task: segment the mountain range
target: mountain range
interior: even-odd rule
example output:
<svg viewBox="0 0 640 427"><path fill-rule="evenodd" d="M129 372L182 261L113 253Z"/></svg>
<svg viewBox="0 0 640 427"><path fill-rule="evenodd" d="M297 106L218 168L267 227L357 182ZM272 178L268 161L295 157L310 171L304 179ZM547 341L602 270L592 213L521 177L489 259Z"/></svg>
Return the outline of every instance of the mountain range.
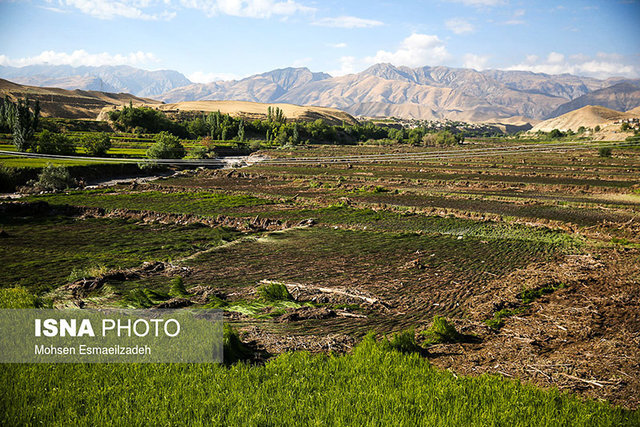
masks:
<svg viewBox="0 0 640 427"><path fill-rule="evenodd" d="M601 105L608 108L625 111L640 106L640 81L620 78L598 79L567 74L552 75L522 71L476 70L440 66L411 68L384 64L376 64L359 73L336 77L323 73L315 73L306 68L283 68L237 80L199 84L190 82L184 75L171 70L147 71L125 66L81 67L37 65L20 68L0 66L0 77L24 84L112 92L129 92L137 96L149 97L171 103L187 101L230 100L307 105L338 108L356 116L413 118L434 120L447 119L474 122L498 120L518 116L539 120L557 116L586 105Z"/></svg>
<svg viewBox="0 0 640 427"><path fill-rule="evenodd" d="M71 90L76 89L117 93L128 93L142 97L156 97L175 88L192 84L184 75L176 71L170 70L148 71L128 66L104 66L96 67L88 66L74 67L66 65L32 65L23 67L0 66L0 77L19 84L44 87L54 87Z"/></svg>

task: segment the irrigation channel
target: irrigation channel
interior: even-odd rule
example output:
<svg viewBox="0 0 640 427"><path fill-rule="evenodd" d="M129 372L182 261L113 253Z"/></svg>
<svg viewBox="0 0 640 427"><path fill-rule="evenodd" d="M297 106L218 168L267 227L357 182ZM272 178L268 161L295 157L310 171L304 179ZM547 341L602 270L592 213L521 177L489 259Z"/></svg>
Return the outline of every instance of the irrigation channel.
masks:
<svg viewBox="0 0 640 427"><path fill-rule="evenodd" d="M137 158L114 158L40 154L0 150L0 155L53 160L80 160L89 162L155 164L162 165L222 168L250 166L257 163L279 165L347 163L371 163L395 161L435 161L459 158L483 157L513 155L525 153L565 152L591 149L604 147L619 148L637 146L638 142L590 142L573 142L542 144L530 144L482 148L468 148L421 152L409 153L397 153L366 155L353 155L334 157L306 157L270 158L263 156L233 156L210 159L159 159Z"/></svg>

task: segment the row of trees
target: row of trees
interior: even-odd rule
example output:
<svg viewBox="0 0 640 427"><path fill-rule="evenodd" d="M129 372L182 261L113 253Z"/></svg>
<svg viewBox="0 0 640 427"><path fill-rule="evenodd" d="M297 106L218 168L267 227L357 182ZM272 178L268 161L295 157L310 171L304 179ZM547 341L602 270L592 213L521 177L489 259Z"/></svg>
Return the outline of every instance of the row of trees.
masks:
<svg viewBox="0 0 640 427"><path fill-rule="evenodd" d="M31 107L29 100L19 100L15 103L11 101L8 97L5 97L0 105L0 128L13 134L13 143L19 151L25 151L30 148L34 139L34 136L39 124L40 110L39 101L35 100L35 105Z"/></svg>
<svg viewBox="0 0 640 427"><path fill-rule="evenodd" d="M268 107L266 120L247 121L243 118L236 118L219 112L214 112L180 122L169 119L162 111L144 107L134 107L130 105L121 110L115 110L109 113L110 119L118 130L151 133L168 132L181 138L209 138L214 141L219 140L227 141L234 140L241 143L251 139L263 140L275 145L296 145L305 141L317 143L352 144L372 140L386 140L417 145L447 145L464 141L464 135L454 129L445 132L424 126L410 129L379 126L368 122L363 124L350 125L344 124L337 126L328 124L321 119L311 122L287 122L283 111L278 107ZM440 135L438 138L428 135Z"/></svg>

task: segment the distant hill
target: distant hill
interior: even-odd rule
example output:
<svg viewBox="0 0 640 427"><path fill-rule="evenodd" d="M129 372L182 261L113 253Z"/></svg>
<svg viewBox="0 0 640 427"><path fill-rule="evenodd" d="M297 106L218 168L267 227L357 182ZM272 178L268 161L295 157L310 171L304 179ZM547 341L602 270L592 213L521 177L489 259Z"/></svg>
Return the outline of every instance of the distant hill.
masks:
<svg viewBox="0 0 640 427"><path fill-rule="evenodd" d="M33 65L24 67L16 67L0 66L0 77L17 83L36 86L57 87L65 89L97 90L104 92L124 92L144 97L153 97L176 88L192 84L189 80L179 72L170 70L148 71L128 66L107 66L93 67L87 66L75 67L64 65Z"/></svg>
<svg viewBox="0 0 640 427"><path fill-rule="evenodd" d="M626 111L636 107L640 106L640 79L633 81L626 81L615 84L612 86L590 92L559 106L556 110L551 113L548 117L556 117L571 111L579 109L588 105L596 105L619 111Z"/></svg>
<svg viewBox="0 0 640 427"><path fill-rule="evenodd" d="M130 94L122 93L117 94L94 91L73 90L73 91L57 88L36 87L17 84L0 78L0 96L8 96L13 100L26 98L32 101L39 100L41 108L42 116L81 119L96 119L99 113L106 107L111 107L128 104L131 102L137 105L142 104L160 104L160 102L150 99L137 97Z"/></svg>
<svg viewBox="0 0 640 427"><path fill-rule="evenodd" d="M219 111L224 114L229 114L235 117L243 117L249 120L260 119L266 119L268 107L276 108L280 108L287 119L297 120L310 122L320 119L329 124L339 125L344 122L348 124L355 124L358 122L350 115L342 111L336 109L323 107L303 106L289 104L273 103L259 103L244 101L188 101L179 103L156 105L158 104L149 105L171 114L172 112L185 111L212 112ZM111 110L110 106L103 111Z"/></svg>
<svg viewBox="0 0 640 427"><path fill-rule="evenodd" d="M633 116L633 113L629 112L625 113L600 106L593 106L589 105L567 113L561 116L549 119L539 123L530 130L533 132L540 130L546 132L556 129L563 131L570 129L575 131L582 126L586 128L595 128L595 126L603 126L611 124L615 121Z"/></svg>
<svg viewBox="0 0 640 427"><path fill-rule="evenodd" d="M533 119L543 119L566 102L589 93L621 82L621 80L604 80L568 75L551 75L519 71L481 71L444 67L397 67L390 64L377 64L361 72L339 77L332 77L323 73L313 73L305 68L289 68L256 75L241 80L192 85L172 90L158 97L167 102L220 99L262 102L278 102L305 105L327 106L340 109L357 116L414 118L419 119L449 119L476 122L520 116Z"/></svg>
<svg viewBox="0 0 640 427"><path fill-rule="evenodd" d="M158 97L166 102L172 102L210 100L237 100L257 102L275 102L289 91L313 82L332 78L328 73L314 73L305 68L286 68L256 75L237 81L216 82L205 84L194 84L172 90Z"/></svg>

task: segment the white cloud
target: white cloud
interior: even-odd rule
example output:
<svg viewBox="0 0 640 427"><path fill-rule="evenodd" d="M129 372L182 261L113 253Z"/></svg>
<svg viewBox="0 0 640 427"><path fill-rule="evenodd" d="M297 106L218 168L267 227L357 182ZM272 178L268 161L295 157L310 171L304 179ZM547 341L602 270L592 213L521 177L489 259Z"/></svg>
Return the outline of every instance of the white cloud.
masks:
<svg viewBox="0 0 640 427"><path fill-rule="evenodd" d="M455 18L448 20L445 24L447 28L456 34L460 34L469 33L473 32L475 29L473 25L467 21L463 19L459 18Z"/></svg>
<svg viewBox="0 0 640 427"><path fill-rule="evenodd" d="M179 0L182 6L203 11L209 17L223 14L240 17L261 18L269 18L274 15L279 16L289 16L298 13L311 13L317 10L311 7L305 6L292 0L276 1L278 0Z"/></svg>
<svg viewBox="0 0 640 427"><path fill-rule="evenodd" d="M519 9L515 11L514 12L511 19L504 22L503 24L508 25L521 25L525 24L525 22L522 18L525 14L526 13L524 9Z"/></svg>
<svg viewBox="0 0 640 427"><path fill-rule="evenodd" d="M552 52L548 55L547 60L547 62L553 64L558 64L563 62L565 58L566 57L562 54L556 52Z"/></svg>
<svg viewBox="0 0 640 427"><path fill-rule="evenodd" d="M345 48L347 47L347 43L328 43L327 45L328 47L337 48Z"/></svg>
<svg viewBox="0 0 640 427"><path fill-rule="evenodd" d="M356 65L357 61L355 57L351 56L344 56L339 59L340 64L340 68L335 70L330 70L328 73L333 76L340 76L348 74L356 73Z"/></svg>
<svg viewBox="0 0 640 427"><path fill-rule="evenodd" d="M469 68L474 69L480 71L487 68L486 67L490 56L484 56L472 54L464 54L464 59L463 68Z"/></svg>
<svg viewBox="0 0 640 427"><path fill-rule="evenodd" d="M320 19L314 22L313 25L330 27L345 28L351 29L354 28L368 28L372 27L381 26L385 24L380 21L368 19L364 19L356 17L350 16L340 16L338 17L329 17Z"/></svg>
<svg viewBox="0 0 640 427"><path fill-rule="evenodd" d="M86 14L101 19L112 19L118 17L143 20L169 20L176 16L177 12L180 8L194 9L202 11L209 17L220 15L226 15L255 18L269 18L273 16L279 16L284 17L293 15L297 13L309 13L316 12L315 8L306 6L293 0L115 0L59 0L59 5L77 9ZM54 0L46 0L50 3Z"/></svg>
<svg viewBox="0 0 640 427"><path fill-rule="evenodd" d="M187 75L187 78L191 81L195 83L208 83L216 81L222 81L237 80L242 77L232 73L218 73L197 71Z"/></svg>
<svg viewBox="0 0 640 427"><path fill-rule="evenodd" d="M122 0L118 1L102 0L61 0L59 4L77 8L82 12L100 19L112 19L116 17L123 17L132 19L149 20L170 19L174 17L176 13L165 11L159 14L152 14L146 13L142 10L147 8L152 4L151 0Z"/></svg>
<svg viewBox="0 0 640 427"><path fill-rule="evenodd" d="M612 53L598 53L595 58L581 54L571 55L568 59L565 55L555 52L551 52L544 60L535 55L528 55L523 62L507 68L509 70L521 70L539 73L554 74L561 74L566 73L601 78L605 78L613 76L634 77L638 77L639 71L636 67L624 62L624 57L618 54Z"/></svg>
<svg viewBox="0 0 640 427"><path fill-rule="evenodd" d="M446 48L443 41L439 39L437 35L431 35L415 33L403 40L398 50L391 52L379 50L375 56L366 58L367 63L377 63L388 62L397 66L404 65L414 67L429 65L440 65L451 57Z"/></svg>
<svg viewBox="0 0 640 427"><path fill-rule="evenodd" d="M0 55L0 65L13 66L19 67L38 64L59 65L84 66L123 65L131 65L133 66L157 62L157 58L151 53L139 51L126 54L116 54L114 55L107 53L90 54L84 50L76 50L71 53L51 51L44 51L37 56L12 59L4 55Z"/></svg>

